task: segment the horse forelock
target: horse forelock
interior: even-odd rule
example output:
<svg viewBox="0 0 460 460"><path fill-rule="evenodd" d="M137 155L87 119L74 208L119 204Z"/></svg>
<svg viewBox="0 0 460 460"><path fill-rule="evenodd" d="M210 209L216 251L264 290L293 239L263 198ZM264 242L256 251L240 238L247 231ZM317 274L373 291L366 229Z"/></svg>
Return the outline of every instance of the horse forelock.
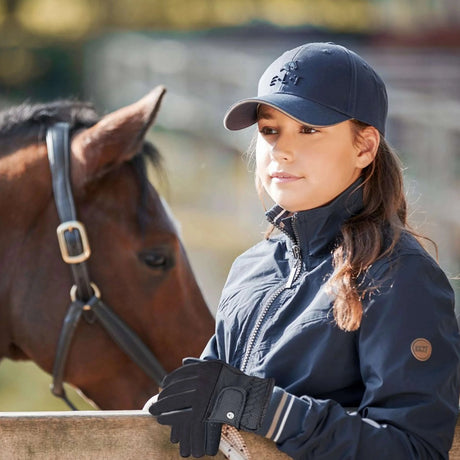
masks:
<svg viewBox="0 0 460 460"><path fill-rule="evenodd" d="M47 128L58 122L65 122L69 124L71 136L79 130L91 127L98 122L101 118L96 111L92 103L69 99L65 99L46 103L31 104L26 102L0 111L0 141L3 147L0 151L0 156L35 142L44 142ZM161 162L161 155L151 142L144 141L141 151L137 153L150 163L159 174L163 173Z"/></svg>

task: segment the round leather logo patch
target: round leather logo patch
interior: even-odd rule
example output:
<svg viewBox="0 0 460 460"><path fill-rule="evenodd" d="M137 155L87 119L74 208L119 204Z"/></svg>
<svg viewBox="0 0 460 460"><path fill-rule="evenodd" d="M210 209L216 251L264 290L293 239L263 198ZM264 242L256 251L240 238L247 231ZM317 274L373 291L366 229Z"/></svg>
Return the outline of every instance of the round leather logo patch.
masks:
<svg viewBox="0 0 460 460"><path fill-rule="evenodd" d="M413 355L417 360L422 361L426 361L430 358L432 351L432 346L430 342L426 339L422 338L417 338L412 342L411 347L411 351Z"/></svg>

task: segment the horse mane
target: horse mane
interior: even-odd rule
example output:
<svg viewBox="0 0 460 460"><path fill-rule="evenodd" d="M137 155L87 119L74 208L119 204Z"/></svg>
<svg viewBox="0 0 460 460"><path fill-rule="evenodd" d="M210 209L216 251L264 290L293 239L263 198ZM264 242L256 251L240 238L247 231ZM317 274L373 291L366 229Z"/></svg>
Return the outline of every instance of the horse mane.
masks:
<svg viewBox="0 0 460 460"><path fill-rule="evenodd" d="M57 122L67 122L70 127L70 135L81 129L88 128L97 123L101 118L96 111L92 103L69 99L64 99L51 102L30 104L26 102L16 106L0 111L0 140L3 150L0 155L3 155L19 147L28 145L33 142L44 142L47 129ZM144 141L141 151L134 157L133 162L140 155L151 163L158 174L162 176L161 155L151 142Z"/></svg>
<svg viewBox="0 0 460 460"><path fill-rule="evenodd" d="M18 137L36 140L43 141L47 128L57 122L64 122L69 123L71 131L92 126L100 119L92 104L73 100L59 100L55 102L31 104L25 102L19 105L8 108L0 112L0 138Z"/></svg>

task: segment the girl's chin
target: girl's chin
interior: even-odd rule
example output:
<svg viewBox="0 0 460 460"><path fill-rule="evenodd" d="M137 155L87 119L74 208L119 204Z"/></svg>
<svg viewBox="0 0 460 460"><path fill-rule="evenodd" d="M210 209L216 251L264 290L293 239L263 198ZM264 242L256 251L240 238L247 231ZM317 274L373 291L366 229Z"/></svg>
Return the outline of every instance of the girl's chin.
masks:
<svg viewBox="0 0 460 460"><path fill-rule="evenodd" d="M299 200L299 193L286 193L284 190L284 193L274 193L270 194L272 200L284 209L293 212L302 211L300 210L308 209L308 203L303 200Z"/></svg>
<svg viewBox="0 0 460 460"><path fill-rule="evenodd" d="M291 212L292 213L303 211L305 211L323 206L323 205L327 203L293 203L292 201L278 200L280 201L274 200L277 204L287 211Z"/></svg>

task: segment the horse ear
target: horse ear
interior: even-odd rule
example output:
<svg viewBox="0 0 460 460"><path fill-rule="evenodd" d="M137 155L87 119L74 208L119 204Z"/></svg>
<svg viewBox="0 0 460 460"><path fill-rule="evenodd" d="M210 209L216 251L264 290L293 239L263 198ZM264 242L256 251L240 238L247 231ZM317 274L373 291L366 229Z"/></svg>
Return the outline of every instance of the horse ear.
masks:
<svg viewBox="0 0 460 460"><path fill-rule="evenodd" d="M106 115L95 125L75 135L71 143L72 157L72 179L73 183L80 186L104 174L110 169L132 158L140 149L148 128L153 124L157 114L164 94L167 90L162 86L158 86L137 102Z"/></svg>

